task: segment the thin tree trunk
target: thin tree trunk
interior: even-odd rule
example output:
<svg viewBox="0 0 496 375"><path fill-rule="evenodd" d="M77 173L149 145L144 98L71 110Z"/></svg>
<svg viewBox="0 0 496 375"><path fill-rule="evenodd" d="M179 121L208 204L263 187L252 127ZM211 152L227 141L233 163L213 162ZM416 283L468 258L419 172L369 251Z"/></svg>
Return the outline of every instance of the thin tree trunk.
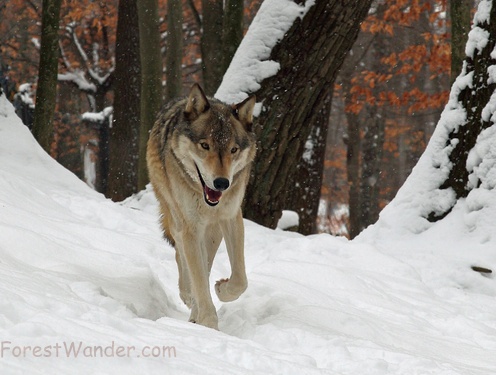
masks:
<svg viewBox="0 0 496 375"><path fill-rule="evenodd" d="M58 45L59 40L58 35L61 0L43 0L41 41L38 84L36 94L36 105L35 109L33 133L35 137L46 152L50 153L51 144L53 140L53 120L56 102L57 75L58 67L58 54L59 50Z"/></svg>
<svg viewBox="0 0 496 375"><path fill-rule="evenodd" d="M100 180L97 184L97 191L104 193L107 191L108 187L109 171L110 155L109 142L110 124L110 120L107 116L101 124L100 122L99 133L99 153L98 158L99 164L98 166L99 170Z"/></svg>
<svg viewBox="0 0 496 375"><path fill-rule="evenodd" d="M224 70L222 55L223 15L223 0L202 0L202 12L203 16L202 21L203 32L201 38L202 65L204 90L207 95L213 96L222 81Z"/></svg>
<svg viewBox="0 0 496 375"><path fill-rule="evenodd" d="M360 148L361 141L360 138L360 123L358 115L349 111L346 111L347 127L347 136L345 140L347 148L347 178L349 189L348 199L349 215L349 221L348 232L351 239L357 236L361 231L360 206ZM346 96L347 104L351 95Z"/></svg>
<svg viewBox="0 0 496 375"><path fill-rule="evenodd" d="M378 217L379 209L379 184L385 134L385 120L377 105L370 103L365 103L365 122L363 139L361 145L361 164L360 187L360 231L376 221ZM381 57L386 56L387 44L386 38L374 37L371 46L372 51L370 65L373 72L381 71L382 68ZM387 8L388 4L384 3L378 6L376 12L379 14L383 14ZM378 97L377 87L373 89L374 97Z"/></svg>
<svg viewBox="0 0 496 375"><path fill-rule="evenodd" d="M149 181L146 163L146 149L149 133L155 121L158 112L162 103L162 57L160 49L159 17L158 12L158 0L138 0L138 8L140 41L141 83L141 106L140 110L141 116L140 131L139 154L139 159L138 190L143 190Z"/></svg>
<svg viewBox="0 0 496 375"><path fill-rule="evenodd" d="M378 209L379 184L381 165L382 161L384 138L384 120L379 116L377 107L370 107L368 113L369 123L366 128L362 145L362 160L360 194L360 205L361 209L360 226L360 231L377 220L379 208Z"/></svg>
<svg viewBox="0 0 496 375"><path fill-rule="evenodd" d="M294 175L294 180L290 183L293 189L288 198L287 208L297 212L299 216L299 223L298 232L307 235L317 233L317 218L320 201L325 155L327 135L331 105L332 93L331 92L320 112L320 113L313 126L305 146L305 150Z"/></svg>
<svg viewBox="0 0 496 375"><path fill-rule="evenodd" d="M181 0L169 0L167 5L168 13L168 32L166 58L166 98L169 100L182 95L182 66L183 44L183 35L182 26L183 22L182 5Z"/></svg>
<svg viewBox="0 0 496 375"><path fill-rule="evenodd" d="M360 189L361 167L361 136L360 131L364 123L361 118L360 114L352 112L350 108L355 104L351 90L353 86L352 81L352 77L357 73L358 67L362 64L367 52L374 41L375 36L361 34L353 46L352 50L348 55L342 69L340 71L340 81L344 95L344 113L346 117L347 128L344 140L347 150L346 171L347 169L347 180L349 189L348 194L348 234L351 239L359 234L361 230L361 194Z"/></svg>
<svg viewBox="0 0 496 375"><path fill-rule="evenodd" d="M141 79L140 66L138 17L136 0L119 1L116 49L116 60L114 93L114 113L112 125L110 132L110 154L109 177L107 195L115 201L121 201L137 191L139 142Z"/></svg>
<svg viewBox="0 0 496 375"><path fill-rule="evenodd" d="M225 4L223 32L223 68L222 75L226 71L241 41L243 37L243 17L244 5L243 0L226 0Z"/></svg>

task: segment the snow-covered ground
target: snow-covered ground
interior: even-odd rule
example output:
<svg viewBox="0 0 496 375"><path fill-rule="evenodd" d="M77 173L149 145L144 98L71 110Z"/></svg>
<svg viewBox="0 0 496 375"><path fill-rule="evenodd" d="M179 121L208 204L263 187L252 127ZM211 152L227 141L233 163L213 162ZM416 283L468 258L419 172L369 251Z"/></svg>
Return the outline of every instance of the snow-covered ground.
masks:
<svg viewBox="0 0 496 375"><path fill-rule="evenodd" d="M352 242L327 235L304 236L264 228L246 220L246 253L249 288L237 301L224 304L213 298L219 312L219 332L186 322L190 314L179 299L174 251L161 238L153 194L148 190L123 204L115 204L96 193L46 155L15 115L12 106L0 95L0 374L361 374L496 374L496 281L492 275L483 276L470 268L475 265L496 270L496 245L494 225L496 221L496 196L490 191L478 195L476 200L460 202L446 218L438 223L420 226L400 219L410 210L408 194L386 211L379 222ZM211 280L229 276L229 262L223 244L212 270Z"/></svg>

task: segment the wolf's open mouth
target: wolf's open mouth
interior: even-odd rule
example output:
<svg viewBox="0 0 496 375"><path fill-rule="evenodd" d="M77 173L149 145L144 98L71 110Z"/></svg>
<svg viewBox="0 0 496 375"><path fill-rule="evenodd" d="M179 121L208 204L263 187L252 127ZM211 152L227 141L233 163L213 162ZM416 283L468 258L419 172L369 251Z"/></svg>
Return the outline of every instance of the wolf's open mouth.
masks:
<svg viewBox="0 0 496 375"><path fill-rule="evenodd" d="M197 165L195 164L199 178L203 188L204 198L206 203L211 206L216 206L219 202L222 195L222 192L209 188L204 181Z"/></svg>

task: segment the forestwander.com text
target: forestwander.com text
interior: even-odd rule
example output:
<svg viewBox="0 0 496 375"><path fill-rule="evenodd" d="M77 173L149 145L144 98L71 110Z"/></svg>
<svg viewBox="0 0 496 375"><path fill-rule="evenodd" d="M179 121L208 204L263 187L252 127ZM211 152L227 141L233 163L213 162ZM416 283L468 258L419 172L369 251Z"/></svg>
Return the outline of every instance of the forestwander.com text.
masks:
<svg viewBox="0 0 496 375"><path fill-rule="evenodd" d="M108 345L88 345L81 341L65 342L59 342L49 345L17 345L10 341L0 341L0 358L26 358L30 357L35 358L134 358L176 358L177 354L175 346L145 345L138 347L131 345L118 345L114 340Z"/></svg>

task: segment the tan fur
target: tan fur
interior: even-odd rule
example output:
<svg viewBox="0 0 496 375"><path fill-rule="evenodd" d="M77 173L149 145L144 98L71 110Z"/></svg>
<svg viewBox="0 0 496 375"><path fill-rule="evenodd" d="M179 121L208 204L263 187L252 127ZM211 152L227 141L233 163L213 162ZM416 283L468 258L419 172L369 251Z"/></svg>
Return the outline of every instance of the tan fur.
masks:
<svg viewBox="0 0 496 375"><path fill-rule="evenodd" d="M191 310L190 321L218 330L218 320L209 289L209 273L220 242L225 239L232 270L229 278L217 281L215 290L220 300L226 302L237 299L247 288L244 257L244 229L241 210L241 204L249 177L251 164L255 155L255 142L251 127L254 96L235 106L230 106L211 98L206 98L199 86L195 84L187 98L171 103L166 106L152 129L148 143L147 160L150 179L160 205L164 235L175 247L179 276L179 289L181 298ZM215 184L226 184L227 180L230 186L223 191L218 204L214 206L207 202L204 191L210 190L210 194L217 194ZM203 187L198 171L208 188Z"/></svg>

